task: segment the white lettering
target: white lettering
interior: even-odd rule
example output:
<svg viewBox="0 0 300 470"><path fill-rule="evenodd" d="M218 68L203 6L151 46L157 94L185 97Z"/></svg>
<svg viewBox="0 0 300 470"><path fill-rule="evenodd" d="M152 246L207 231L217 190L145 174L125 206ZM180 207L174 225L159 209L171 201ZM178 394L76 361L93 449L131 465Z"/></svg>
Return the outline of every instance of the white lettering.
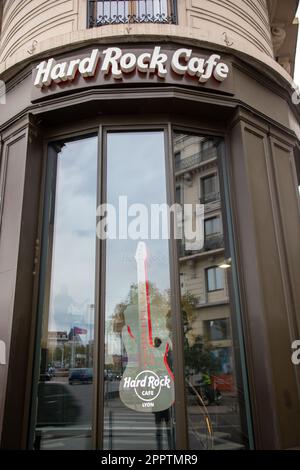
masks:
<svg viewBox="0 0 300 470"><path fill-rule="evenodd" d="M151 54L149 53L144 53L140 55L137 60L137 65L138 71L143 72L141 73L146 73L148 72L149 64L151 58Z"/></svg>
<svg viewBox="0 0 300 470"><path fill-rule="evenodd" d="M162 52L160 46L156 46L153 50L152 54L149 52L144 52L137 56L132 52L123 53L119 47L109 47L102 52L103 57L103 61L101 69L105 76L109 74L114 78L119 80L123 78L123 75L131 73L136 70L141 73L157 74L160 78L165 79L168 73L168 55ZM52 58L47 61L41 62L36 68L36 75L34 81L35 86L41 88L50 86L52 82L57 83L74 80L77 72L84 78L95 76L100 57L100 53L99 49L93 49L90 56L79 59L75 59L58 63ZM205 83L213 77L219 82L223 82L229 76L229 69L228 65L220 61L221 57L217 54L213 54L207 59L196 56L192 57L193 49L181 48L173 53L171 60L170 66L174 73L181 76L187 75L198 78L200 83Z"/></svg>
<svg viewBox="0 0 300 470"><path fill-rule="evenodd" d="M214 71L214 76L216 79L217 80L221 82L225 80L228 76L229 72L229 68L227 64L223 63L218 63Z"/></svg>
<svg viewBox="0 0 300 470"><path fill-rule="evenodd" d="M159 378L153 375L148 376L147 374L143 379L133 379L130 377L125 377L124 380L123 384L124 388L135 388L139 387L142 388L146 388L154 390L160 386L163 387L170 389L170 387L171 379L166 375L163 377ZM146 396L147 395L153 396L153 392L151 390L149 391L142 391L142 395Z"/></svg>
<svg viewBox="0 0 300 470"><path fill-rule="evenodd" d="M67 80L66 76L66 72L68 65L66 62L62 62L64 63L59 63L55 65L51 72L51 78L55 83L59 83L62 81L63 81Z"/></svg>
<svg viewBox="0 0 300 470"><path fill-rule="evenodd" d="M188 66L187 71L190 76L196 76L201 77L201 76L204 72L204 64L205 60L203 58L193 57L189 62Z"/></svg>
<svg viewBox="0 0 300 470"><path fill-rule="evenodd" d="M157 69L157 73L160 78L165 78L167 74L167 70L165 66L165 64L168 60L168 56L164 53L160 53L161 48L158 46L154 48L154 49L149 67L149 69L150 73L154 73Z"/></svg>
<svg viewBox="0 0 300 470"><path fill-rule="evenodd" d="M111 66L111 72L113 77L117 79L121 79L122 77L122 72L120 68L119 67L119 59L121 58L122 52L120 48L118 48L113 47L107 49L103 52L105 56L102 67L102 70L106 76L109 72Z"/></svg>
<svg viewBox="0 0 300 470"><path fill-rule="evenodd" d="M133 72L136 66L136 64L137 60L135 55L131 53L127 53L121 57L120 63L120 67L121 69L124 73L128 73Z"/></svg>
<svg viewBox="0 0 300 470"><path fill-rule="evenodd" d="M76 59L70 61L66 76L69 81L71 81L75 79L76 73L78 69L78 67L80 63L80 59Z"/></svg>
<svg viewBox="0 0 300 470"><path fill-rule="evenodd" d="M37 71L37 74L35 80L34 85L40 88L44 86L50 86L52 81L51 76L51 72L52 68L55 63L55 62L53 58L48 60L48 62L44 61L41 63L36 67Z"/></svg>
<svg viewBox="0 0 300 470"><path fill-rule="evenodd" d="M214 68L217 64L217 60L221 59L220 58L220 56L216 54L212 54L207 60L205 64L205 73L202 75L201 76L199 80L202 83L206 82L211 78L213 71Z"/></svg>
<svg viewBox="0 0 300 470"><path fill-rule="evenodd" d="M183 65L179 62L182 57L186 63L191 56L193 50L189 49L181 48L176 51L173 55L171 65L174 72L180 75L184 75L188 69L188 65Z"/></svg>
<svg viewBox="0 0 300 470"><path fill-rule="evenodd" d="M292 355L291 359L293 364L295 365L299 365L300 363L300 340L294 340L292 344L292 349L294 349L295 350Z"/></svg>
<svg viewBox="0 0 300 470"><path fill-rule="evenodd" d="M100 54L98 49L94 49L90 57L85 58L80 62L79 67L79 72L81 73L83 77L89 77L94 76L97 66L99 60Z"/></svg>

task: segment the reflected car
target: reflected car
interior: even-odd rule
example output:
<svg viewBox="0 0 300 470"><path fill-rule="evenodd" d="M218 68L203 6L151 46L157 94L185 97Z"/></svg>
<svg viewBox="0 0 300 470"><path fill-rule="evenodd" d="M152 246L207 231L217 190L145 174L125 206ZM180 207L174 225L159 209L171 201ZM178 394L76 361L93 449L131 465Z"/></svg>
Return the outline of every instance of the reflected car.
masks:
<svg viewBox="0 0 300 470"><path fill-rule="evenodd" d="M41 373L40 376L40 382L46 382L51 381L52 375L48 372L44 372L46 373Z"/></svg>
<svg viewBox="0 0 300 470"><path fill-rule="evenodd" d="M80 421L82 413L82 408L80 400L74 396L70 388L67 383L59 383L50 381L52 382L40 382L38 390L38 401L39 405L38 407L37 426L38 428L50 426L59 426L72 425ZM89 391L88 387L84 390Z"/></svg>
<svg viewBox="0 0 300 470"><path fill-rule="evenodd" d="M91 368L80 368L76 369L70 369L69 374L69 384L72 385L77 383L78 384L85 384L92 383L93 379L93 369Z"/></svg>

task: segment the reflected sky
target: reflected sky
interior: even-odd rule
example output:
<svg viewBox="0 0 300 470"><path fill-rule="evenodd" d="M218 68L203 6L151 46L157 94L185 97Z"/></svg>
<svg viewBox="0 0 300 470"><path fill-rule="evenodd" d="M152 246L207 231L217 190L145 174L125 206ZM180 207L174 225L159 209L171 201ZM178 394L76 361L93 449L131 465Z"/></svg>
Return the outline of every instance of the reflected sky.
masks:
<svg viewBox="0 0 300 470"><path fill-rule="evenodd" d="M58 157L55 215L49 323L49 331L69 331L72 326L80 326L88 329L90 338L93 337L93 310L90 306L94 303L95 271L97 147L97 137L66 143ZM118 209L119 196L127 195L128 205L136 203L143 204L150 209L150 204L161 204L166 202L164 138L163 132L134 132L130 133L109 133L108 138L107 172L108 184L107 200ZM130 286L137 281L136 261L134 257L138 240L108 240L107 245L107 283L106 318L111 318L118 304L125 301L130 291ZM162 291L169 289L169 257L167 240L147 240L148 256L148 279Z"/></svg>
<svg viewBox="0 0 300 470"><path fill-rule="evenodd" d="M90 305L94 303L95 263L96 191L97 163L97 137L91 137L83 140L67 143L62 150L58 157L57 180L55 210L55 218L52 274L49 331L68 330L73 324L88 327L92 336L93 311Z"/></svg>
<svg viewBox="0 0 300 470"><path fill-rule="evenodd" d="M125 194L128 198L128 205L136 203L144 204L149 210L151 204L159 204L166 203L164 136L163 132L133 132L129 133L110 133L108 137L107 174L108 202L118 207L119 196ZM137 282L137 273L135 257L138 240L108 240L107 245L107 262L106 319L110 320L118 304L125 301L129 293L131 285ZM168 240L147 240L148 260L148 273L149 281L158 287L161 292L170 288L169 271ZM111 343L111 349L115 348Z"/></svg>

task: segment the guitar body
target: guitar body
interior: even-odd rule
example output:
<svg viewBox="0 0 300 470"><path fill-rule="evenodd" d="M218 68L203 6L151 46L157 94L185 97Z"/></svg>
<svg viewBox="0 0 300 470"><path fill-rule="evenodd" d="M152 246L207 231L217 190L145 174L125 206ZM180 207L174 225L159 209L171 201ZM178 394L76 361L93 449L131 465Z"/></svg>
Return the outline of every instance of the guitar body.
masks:
<svg viewBox="0 0 300 470"><path fill-rule="evenodd" d="M170 365L170 340L166 332L166 324L167 312L155 306L151 308L149 297L149 288L146 271L146 246L144 242L139 242L136 255L136 259L138 266L138 303L131 303L124 311L125 325L122 331L122 342L127 354L128 361L121 380L119 392L121 401L129 408L136 411L158 413L171 407L174 401L174 380ZM155 319L154 326L152 331L152 320ZM156 333L153 339L153 329Z"/></svg>
<svg viewBox="0 0 300 470"><path fill-rule="evenodd" d="M132 410L146 412L159 412L167 409L171 407L174 401L174 379L168 363L168 354L170 350L170 340L163 340L158 347L150 346L147 352L147 363L140 365L140 354L138 337L133 334L132 329L128 330L128 326L124 326L122 333L123 344L127 352L128 362L120 383L120 397L123 403Z"/></svg>

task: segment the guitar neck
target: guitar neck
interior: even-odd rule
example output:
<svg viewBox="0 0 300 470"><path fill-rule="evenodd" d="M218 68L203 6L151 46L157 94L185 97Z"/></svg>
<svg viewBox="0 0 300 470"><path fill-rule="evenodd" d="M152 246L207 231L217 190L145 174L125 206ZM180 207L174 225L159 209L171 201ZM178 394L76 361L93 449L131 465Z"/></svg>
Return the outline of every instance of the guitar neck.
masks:
<svg viewBox="0 0 300 470"><path fill-rule="evenodd" d="M147 366L148 362L148 356L149 348L153 346L152 339L151 317L150 310L149 287L147 276L146 261L146 257L145 246L142 246L144 251L142 256L137 257L137 269L138 291L139 317L140 339L140 352L141 362L143 366Z"/></svg>

